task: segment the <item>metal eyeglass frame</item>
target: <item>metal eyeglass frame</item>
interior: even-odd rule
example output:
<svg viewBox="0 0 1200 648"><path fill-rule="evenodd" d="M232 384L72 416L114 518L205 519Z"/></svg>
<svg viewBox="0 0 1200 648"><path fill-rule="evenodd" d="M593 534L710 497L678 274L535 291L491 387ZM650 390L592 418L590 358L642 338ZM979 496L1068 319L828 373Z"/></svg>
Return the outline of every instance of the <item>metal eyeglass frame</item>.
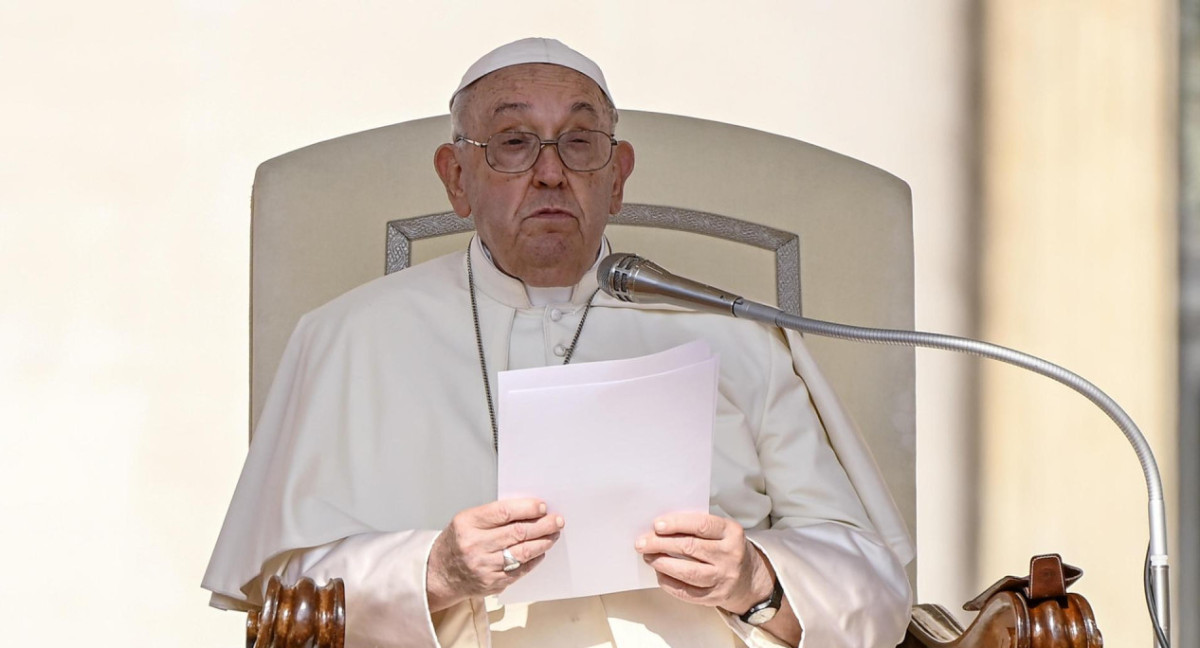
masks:
<svg viewBox="0 0 1200 648"><path fill-rule="evenodd" d="M566 169L577 172L589 172L598 170L605 167L612 159L612 151L618 143L614 134L592 129L576 129L564 132L554 139L545 140L535 133L524 131L506 131L494 134L488 138L489 142L480 142L459 134L455 138L453 143L465 142L485 150L485 158L490 168L500 173L515 174L523 173L534 167L545 147L553 145L560 160ZM610 142L609 154L603 163L593 168L587 169L577 169L568 164L559 151L558 144L563 137L571 134L580 132L599 133L608 137ZM526 168L518 170L508 171L496 168L487 152L490 140L503 133L529 135L537 139L539 143L537 151Z"/></svg>

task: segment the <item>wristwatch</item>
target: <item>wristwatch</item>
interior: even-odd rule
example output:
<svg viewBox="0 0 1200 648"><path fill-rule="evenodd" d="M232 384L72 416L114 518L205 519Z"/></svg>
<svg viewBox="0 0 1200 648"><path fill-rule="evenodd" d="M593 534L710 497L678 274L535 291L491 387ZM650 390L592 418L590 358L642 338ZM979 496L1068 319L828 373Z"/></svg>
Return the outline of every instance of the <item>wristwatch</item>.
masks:
<svg viewBox="0 0 1200 648"><path fill-rule="evenodd" d="M768 598L758 603L753 605L744 613L739 616L740 620L754 626L758 626L768 622L774 617L782 605L783 589L779 580L775 579L773 591Z"/></svg>

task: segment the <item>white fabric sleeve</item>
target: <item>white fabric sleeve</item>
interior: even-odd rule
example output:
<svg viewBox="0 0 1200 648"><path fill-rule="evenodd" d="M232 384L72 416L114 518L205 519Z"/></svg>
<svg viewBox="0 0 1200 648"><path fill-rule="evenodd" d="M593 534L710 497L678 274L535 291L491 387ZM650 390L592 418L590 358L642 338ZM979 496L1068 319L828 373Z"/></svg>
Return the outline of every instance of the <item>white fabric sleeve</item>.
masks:
<svg viewBox="0 0 1200 648"><path fill-rule="evenodd" d="M893 552L866 532L836 523L825 523L799 528L747 531L747 537L767 556L785 592L788 601L802 628L801 648L895 647L902 641L908 624L912 595L906 574ZM751 648L771 648L784 645L769 633L743 622L736 616L724 612L724 617L732 630Z"/></svg>
<svg viewBox="0 0 1200 648"><path fill-rule="evenodd" d="M909 619L912 594L901 560L876 531L826 434L828 407L818 414L805 381L824 381L813 366L801 380L784 350L781 337L771 337L763 415L757 426L756 443L767 496L771 499L770 528L747 529L747 538L761 549L774 569L802 629L801 648L897 646L903 638ZM733 630L751 648L783 646L775 637L728 614L722 615Z"/></svg>
<svg viewBox="0 0 1200 648"><path fill-rule="evenodd" d="M343 578L346 594L346 648L443 648L434 625L434 617L429 610L426 594L426 567L431 547L439 532L427 530L357 534L325 545L291 552L282 575L284 583L292 584L304 577L312 578L319 586L333 578ZM464 611L469 618L478 615L471 602L464 602ZM450 616L463 617L452 607ZM468 620L467 625L479 625Z"/></svg>

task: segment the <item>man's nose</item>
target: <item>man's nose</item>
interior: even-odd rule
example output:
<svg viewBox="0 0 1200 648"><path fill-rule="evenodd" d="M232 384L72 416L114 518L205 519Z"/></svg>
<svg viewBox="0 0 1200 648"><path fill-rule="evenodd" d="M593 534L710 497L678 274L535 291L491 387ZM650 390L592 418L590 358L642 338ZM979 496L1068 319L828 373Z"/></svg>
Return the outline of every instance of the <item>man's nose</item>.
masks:
<svg viewBox="0 0 1200 648"><path fill-rule="evenodd" d="M566 169L562 162L556 145L543 145L533 167L534 179L538 184L546 186L559 186L564 182Z"/></svg>

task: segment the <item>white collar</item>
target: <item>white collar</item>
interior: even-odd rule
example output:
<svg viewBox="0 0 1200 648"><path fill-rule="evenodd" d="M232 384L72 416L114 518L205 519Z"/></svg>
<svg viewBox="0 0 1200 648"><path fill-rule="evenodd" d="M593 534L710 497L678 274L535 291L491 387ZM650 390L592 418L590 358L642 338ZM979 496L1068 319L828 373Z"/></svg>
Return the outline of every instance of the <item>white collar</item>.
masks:
<svg viewBox="0 0 1200 648"><path fill-rule="evenodd" d="M472 240L468 253L473 254L475 259L484 258L488 263L477 265L475 278L478 289L500 302L515 308L527 308L542 307L553 304L584 305L598 287L595 272L600 260L609 254L610 247L606 237L603 241L596 261L575 286L541 287L528 286L519 280L503 272L496 266L490 253L477 235Z"/></svg>

